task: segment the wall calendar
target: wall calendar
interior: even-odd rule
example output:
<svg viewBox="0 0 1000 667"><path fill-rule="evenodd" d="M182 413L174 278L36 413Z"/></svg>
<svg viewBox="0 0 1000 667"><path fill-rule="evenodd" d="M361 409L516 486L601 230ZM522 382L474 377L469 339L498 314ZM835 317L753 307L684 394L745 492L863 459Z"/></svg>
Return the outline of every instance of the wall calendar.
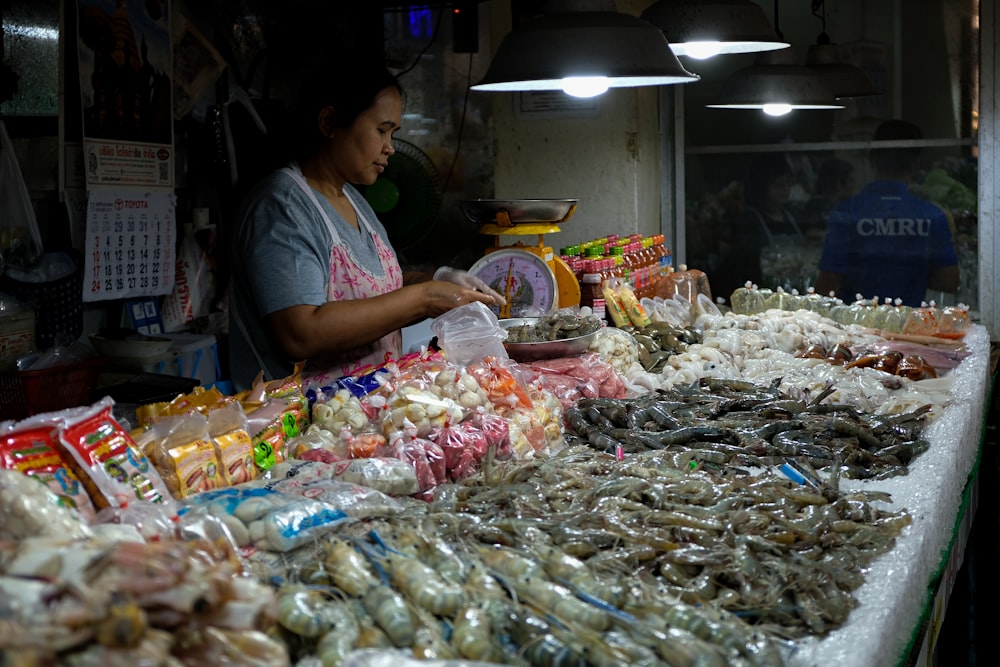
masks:
<svg viewBox="0 0 1000 667"><path fill-rule="evenodd" d="M83 302L166 294L170 292L174 284L176 229L176 194L171 191L155 191L91 190L88 194L86 225L85 260L83 279Z"/></svg>

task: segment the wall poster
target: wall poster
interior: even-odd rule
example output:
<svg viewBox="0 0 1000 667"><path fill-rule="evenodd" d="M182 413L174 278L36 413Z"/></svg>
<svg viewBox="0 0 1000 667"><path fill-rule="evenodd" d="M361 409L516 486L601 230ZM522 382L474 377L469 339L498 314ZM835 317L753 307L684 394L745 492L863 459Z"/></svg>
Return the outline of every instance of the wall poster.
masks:
<svg viewBox="0 0 1000 667"><path fill-rule="evenodd" d="M83 116L83 150L87 186L136 186L169 188L173 186L172 60L169 0L77 0L79 69Z"/></svg>

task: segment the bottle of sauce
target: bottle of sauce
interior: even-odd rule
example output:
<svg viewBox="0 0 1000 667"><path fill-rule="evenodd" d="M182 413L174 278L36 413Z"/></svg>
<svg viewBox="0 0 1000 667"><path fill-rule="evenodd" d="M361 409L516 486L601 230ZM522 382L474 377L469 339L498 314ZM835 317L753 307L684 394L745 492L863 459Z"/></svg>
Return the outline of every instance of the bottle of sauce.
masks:
<svg viewBox="0 0 1000 667"><path fill-rule="evenodd" d="M583 261L584 266L582 276L580 280L581 296L580 306L590 307L594 315L607 323L607 314L602 286L602 277L599 269L598 260L587 259Z"/></svg>

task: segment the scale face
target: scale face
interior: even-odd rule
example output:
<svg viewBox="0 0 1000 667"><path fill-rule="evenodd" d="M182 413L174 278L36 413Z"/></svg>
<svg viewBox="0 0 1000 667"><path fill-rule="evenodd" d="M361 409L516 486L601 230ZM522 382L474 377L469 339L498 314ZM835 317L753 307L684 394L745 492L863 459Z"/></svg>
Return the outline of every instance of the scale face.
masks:
<svg viewBox="0 0 1000 667"><path fill-rule="evenodd" d="M500 248L490 252L475 262L469 269L469 273L476 276L505 297L507 302L505 306L499 308L499 318L530 316L549 313L557 308L559 290L555 275L546 261L538 255L528 250L516 248Z"/></svg>

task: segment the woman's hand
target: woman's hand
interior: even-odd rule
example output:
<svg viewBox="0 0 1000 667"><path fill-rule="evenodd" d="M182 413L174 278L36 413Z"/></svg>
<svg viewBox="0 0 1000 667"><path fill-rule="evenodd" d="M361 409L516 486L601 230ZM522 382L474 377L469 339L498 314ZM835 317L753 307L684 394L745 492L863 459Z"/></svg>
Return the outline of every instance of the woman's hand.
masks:
<svg viewBox="0 0 1000 667"><path fill-rule="evenodd" d="M442 280L432 280L419 284L423 289L428 311L427 317L436 317L456 307L476 301L482 302L488 306L493 305L501 305L504 299L491 290L487 293Z"/></svg>
<svg viewBox="0 0 1000 667"><path fill-rule="evenodd" d="M436 270L433 276L435 280L441 280L453 283L460 286L475 290L484 294L491 296L493 299L492 303L499 306L505 304L505 298L500 294L491 288L482 280L466 271L446 266L442 266Z"/></svg>

